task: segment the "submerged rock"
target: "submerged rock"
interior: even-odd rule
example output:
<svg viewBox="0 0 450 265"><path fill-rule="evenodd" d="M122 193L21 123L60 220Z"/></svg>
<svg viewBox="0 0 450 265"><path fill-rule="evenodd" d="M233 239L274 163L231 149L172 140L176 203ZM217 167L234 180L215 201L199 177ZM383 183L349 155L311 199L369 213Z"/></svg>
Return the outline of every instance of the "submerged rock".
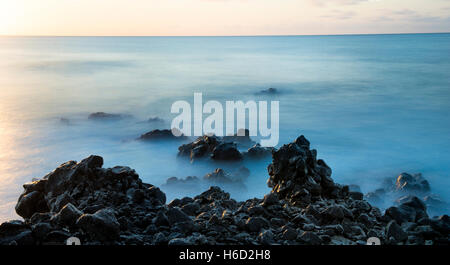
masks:
<svg viewBox="0 0 450 265"><path fill-rule="evenodd" d="M263 147L259 144L255 144L255 145L248 149L248 151L243 155L252 158L259 158L270 157L274 151L276 151L277 150L273 147Z"/></svg>
<svg viewBox="0 0 450 265"><path fill-rule="evenodd" d="M398 191L411 192L426 193L430 191L430 186L427 180L424 179L420 173L418 174L411 175L407 173L403 173L398 176L398 177L395 184L395 189Z"/></svg>
<svg viewBox="0 0 450 265"><path fill-rule="evenodd" d="M164 120L158 117L150 117L147 121L147 122L152 123L164 123Z"/></svg>
<svg viewBox="0 0 450 265"><path fill-rule="evenodd" d="M260 91L259 93L262 94L274 95L279 93L278 89L274 88L270 87L272 88L268 88Z"/></svg>
<svg viewBox="0 0 450 265"><path fill-rule="evenodd" d="M116 114L101 112L94 112L96 113L91 113L88 117L88 119L93 120L118 120L131 117L130 115L120 114Z"/></svg>
<svg viewBox="0 0 450 265"><path fill-rule="evenodd" d="M403 173L397 177L383 179L382 187L366 194L365 197L370 203L381 207L395 203L400 204L403 199L417 197L427 208L431 215L436 215L450 211L450 204L441 199L440 197L432 193L429 182L420 174L413 174Z"/></svg>
<svg viewBox="0 0 450 265"><path fill-rule="evenodd" d="M177 136L174 135L173 130L163 129L164 130L156 129L142 135L137 139L146 141L163 140L184 140L187 138L183 135Z"/></svg>
<svg viewBox="0 0 450 265"><path fill-rule="evenodd" d="M199 137L194 141L190 143L181 145L178 149L179 151L178 156L189 156L192 162L196 159L205 157L210 156L215 147L221 142L220 138L213 135L204 135L206 136Z"/></svg>
<svg viewBox="0 0 450 265"><path fill-rule="evenodd" d="M213 135L206 135L199 137L194 141L190 143L181 145L178 149L179 151L178 156L188 156L192 162L197 159L206 158L211 158L215 160L237 161L247 156L255 158L260 158L269 154L272 149L261 147L251 140L249 130L245 129L240 129L236 135L220 137ZM253 145L255 146L249 149L249 152L242 154L239 150L239 148L247 148Z"/></svg>
<svg viewBox="0 0 450 265"><path fill-rule="evenodd" d="M244 183L250 174L250 171L245 167L241 166L233 171L226 172L226 171L218 167L215 171L208 173L201 178L194 176L189 176L185 178L181 178L173 177L167 179L165 185L164 183L162 187L168 191L174 192L181 191L192 193L202 192L202 187L207 187L212 185L216 185L226 189L241 190L245 191L247 188L245 183Z"/></svg>
<svg viewBox="0 0 450 265"><path fill-rule="evenodd" d="M250 173L248 169L244 167L240 167L235 171L230 174L226 173L223 169L218 168L213 172L209 173L204 176L204 179L212 184L229 183L241 183L248 177Z"/></svg>
<svg viewBox="0 0 450 265"><path fill-rule="evenodd" d="M240 160L243 158L242 155L237 148L236 144L227 142L218 144L214 149L213 149L211 158L215 160Z"/></svg>

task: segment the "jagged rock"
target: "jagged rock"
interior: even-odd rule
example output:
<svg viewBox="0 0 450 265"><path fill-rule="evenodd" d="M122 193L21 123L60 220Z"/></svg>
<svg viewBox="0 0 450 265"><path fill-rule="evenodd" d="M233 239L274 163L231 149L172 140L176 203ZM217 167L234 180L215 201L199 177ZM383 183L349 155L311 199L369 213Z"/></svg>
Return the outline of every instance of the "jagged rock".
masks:
<svg viewBox="0 0 450 265"><path fill-rule="evenodd" d="M397 223L401 224L404 222L414 222L416 214L414 210L415 209L413 209L409 207L391 207L386 210L385 215L386 216L390 219L394 219Z"/></svg>
<svg viewBox="0 0 450 265"><path fill-rule="evenodd" d="M169 224L172 225L183 222L190 222L192 221L190 217L177 207L173 207L175 208L170 208L167 212L167 214L166 214L168 218Z"/></svg>
<svg viewBox="0 0 450 265"><path fill-rule="evenodd" d="M415 196L406 196L408 197L404 197L399 200L399 203L401 203L401 207L409 207L414 209L416 213L416 215L415 219L418 220L425 217L428 217L427 212L426 214L427 208L425 204L422 200Z"/></svg>
<svg viewBox="0 0 450 265"><path fill-rule="evenodd" d="M261 244L266 245L271 245L274 241L274 236L271 230L264 230L259 234L258 238Z"/></svg>
<svg viewBox="0 0 450 265"><path fill-rule="evenodd" d="M269 193L271 194L267 194L264 196L263 203L264 206L269 206L275 204L277 204L279 201L277 194L273 193Z"/></svg>
<svg viewBox="0 0 450 265"><path fill-rule="evenodd" d="M325 209L321 214L325 215L334 220L337 219L343 219L346 215L345 216L345 211L343 207L338 205L334 205Z"/></svg>
<svg viewBox="0 0 450 265"><path fill-rule="evenodd" d="M35 243L30 227L23 222L18 220L10 221L0 224L0 245L10 245L11 243L21 245L31 245Z"/></svg>
<svg viewBox="0 0 450 265"><path fill-rule="evenodd" d="M17 214L25 218L30 218L34 213L39 212L44 212L48 211L48 208L44 198L44 194L38 191L32 191L29 193L23 194L19 199L19 200L15 208Z"/></svg>
<svg viewBox="0 0 450 265"><path fill-rule="evenodd" d="M426 207L424 203L418 198L414 196L408 196L400 199L401 205L397 207L391 207L387 209L385 214L388 218L396 220L398 224L402 224L404 222L414 222L419 220L422 218L428 218L426 211Z"/></svg>
<svg viewBox="0 0 450 265"><path fill-rule="evenodd" d="M194 187L198 187L199 183L200 185L200 180L198 177L194 176L186 176L188 177L184 178L171 177L167 179L165 184L163 184L163 186L172 187L177 187L175 186L184 187L188 187L186 186Z"/></svg>
<svg viewBox="0 0 450 265"><path fill-rule="evenodd" d="M424 212L433 215L440 215L449 211L450 209L450 204L444 201L431 192L430 183L420 174L414 174L402 173L397 177L384 179L382 187L372 192L367 193L365 197L370 203L381 208L385 208L393 203L400 204L403 199L410 197L417 197L423 201L427 208Z"/></svg>
<svg viewBox="0 0 450 265"><path fill-rule="evenodd" d="M160 140L185 140L186 138L185 136L181 134L180 136L175 136L173 132L174 129L170 130L166 129L160 130L161 129L156 129L141 135L138 139L141 140L149 141Z"/></svg>
<svg viewBox="0 0 450 265"><path fill-rule="evenodd" d="M153 223L157 226L167 226L169 225L169 221L166 215L163 211L159 211L153 221Z"/></svg>
<svg viewBox="0 0 450 265"><path fill-rule="evenodd" d="M162 185L165 189L174 191L181 190L193 192L198 192L202 190L198 189L203 186L217 185L227 189L231 189L246 190L245 180L247 179L251 172L245 167L241 166L236 169L230 173L218 167L215 171L208 173L201 179L195 176L191 176L184 178L186 179L173 177L167 179L165 184Z"/></svg>
<svg viewBox="0 0 450 265"><path fill-rule="evenodd" d="M197 158L206 157L204 156L210 155L213 150L221 141L222 140L218 137L213 135L204 135L206 136L198 137L194 142L190 143L181 145L178 149L179 151L179 156L189 156L192 162L195 158Z"/></svg>
<svg viewBox="0 0 450 265"><path fill-rule="evenodd" d="M350 191L349 194L350 197L355 200L363 200L364 197L363 193L360 192Z"/></svg>
<svg viewBox="0 0 450 265"><path fill-rule="evenodd" d="M56 218L61 222L70 225L72 225L76 223L78 219L83 213L74 206L73 204L69 203L68 203L61 209Z"/></svg>
<svg viewBox="0 0 450 265"><path fill-rule="evenodd" d="M357 211L360 212L370 212L372 208L372 207L368 202L361 200L356 200L351 203L351 207Z"/></svg>
<svg viewBox="0 0 450 265"><path fill-rule="evenodd" d="M420 173L418 174L411 175L407 173L403 173L398 176L395 185L397 191L414 192L425 193L430 191L430 186L427 180L424 179Z"/></svg>
<svg viewBox="0 0 450 265"><path fill-rule="evenodd" d="M386 236L389 240L391 237L393 238L398 242L400 242L405 241L408 237L408 236L403 229L399 226L395 220L393 220L389 222L386 227Z"/></svg>
<svg viewBox="0 0 450 265"><path fill-rule="evenodd" d="M443 215L436 219L432 219L431 222L430 221L432 227L437 231L438 231L444 235L447 235L447 237L450 233L450 217L447 215Z"/></svg>
<svg viewBox="0 0 450 265"><path fill-rule="evenodd" d="M186 204L181 207L183 208L181 208L183 212L190 216L194 216L198 213L200 209L200 205L196 202L193 202Z"/></svg>
<svg viewBox="0 0 450 265"><path fill-rule="evenodd" d="M160 245L168 243L168 239L167 238L164 234L165 233L159 232L153 237L153 244L158 245Z"/></svg>
<svg viewBox="0 0 450 265"><path fill-rule="evenodd" d="M147 122L152 123L164 123L164 120L158 117L150 117L147 121Z"/></svg>
<svg viewBox="0 0 450 265"><path fill-rule="evenodd" d="M84 214L77 220L76 224L80 227L95 239L103 241L114 240L119 236L120 229L120 225L115 216L113 210L109 209L102 209L93 214Z"/></svg>
<svg viewBox="0 0 450 265"><path fill-rule="evenodd" d="M273 87L269 88L259 91L261 92L258 93L262 94L273 95L280 93L279 92L276 88L271 88Z"/></svg>
<svg viewBox="0 0 450 265"><path fill-rule="evenodd" d="M217 168L214 172L206 174L204 177L205 180L212 183L230 183L234 181L228 176L227 175L223 169Z"/></svg>
<svg viewBox="0 0 450 265"><path fill-rule="evenodd" d="M166 202L166 197L165 193L161 191L158 187L151 185L146 191L148 195L152 200L153 204L160 205L164 205Z"/></svg>
<svg viewBox="0 0 450 265"><path fill-rule="evenodd" d="M272 188L272 192L279 194L280 198L284 198L288 200L292 203L298 202L302 205L308 204L311 199L315 200L322 197L327 198L343 198L348 195L348 185L346 188L335 184L331 177L331 170L324 161L316 158L317 151L309 149L309 142L304 136L300 136L295 142L283 146L277 151L273 152L273 161L268 168L270 178L267 185Z"/></svg>
<svg viewBox="0 0 450 265"><path fill-rule="evenodd" d="M262 228L266 228L269 227L269 223L265 218L261 217L249 217L245 223L246 227L247 230L251 232L259 232Z"/></svg>
<svg viewBox="0 0 450 265"><path fill-rule="evenodd" d="M255 144L250 138L248 129L240 129L237 134L230 136L218 137L214 135L206 135L199 137L194 141L190 143L181 145L178 149L178 156L189 156L190 160L193 161L199 158L203 158L210 157L216 160L241 160L243 156L238 149L238 146L246 147ZM254 149L251 154L256 154L254 151L265 149L261 147L263 149Z"/></svg>
<svg viewBox="0 0 450 265"><path fill-rule="evenodd" d="M32 226L32 232L34 237L39 241L43 241L47 238L48 234L50 234L54 228L50 223L42 222L41 223L37 223L37 224Z"/></svg>
<svg viewBox="0 0 450 265"><path fill-rule="evenodd" d="M242 155L237 148L236 144L227 142L225 143L221 143L216 146L212 152L212 154L211 158L215 160L240 160L242 159Z"/></svg>
<svg viewBox="0 0 450 265"><path fill-rule="evenodd" d="M400 198L397 206L389 208L383 215L379 209L349 191L349 187L336 184L331 178L331 171L324 161L316 159L316 151L309 149L310 143L305 137L299 137L295 142L284 146L273 154L273 160L269 170L269 182L278 186L262 199L255 198L240 202L233 200L228 193L218 187L213 187L193 198L186 197L174 200L166 205L166 196L160 189L150 184L142 183L135 171L127 167L102 168L103 158L92 156L80 162L68 161L43 178L24 185L25 192L20 196L18 203L33 209L44 202L47 207L43 212L32 210L26 213L25 222L16 221L0 225L0 244L64 244L68 236L77 236L85 244L189 244L365 244L367 237L376 236L385 244L438 244L449 245L450 219L446 214L436 219L428 217L426 204L417 197L408 196ZM246 169L239 169L234 173L229 174L219 171L213 173L235 179L246 178ZM24 197L34 192L43 194L37 200L23 201Z"/></svg>
<svg viewBox="0 0 450 265"><path fill-rule="evenodd" d="M71 235L68 231L60 230L55 230L48 233L45 238L45 244L48 245L65 245L68 238L72 236Z"/></svg>
<svg viewBox="0 0 450 265"><path fill-rule="evenodd" d="M259 143L257 144L256 144L247 150L247 152L243 155L252 158L262 158L267 157L272 155L272 154L276 149L273 147L262 147Z"/></svg>
<svg viewBox="0 0 450 265"><path fill-rule="evenodd" d="M88 119L93 120L118 120L130 117L130 115L118 114L114 114L102 112L97 112L89 114Z"/></svg>
<svg viewBox="0 0 450 265"><path fill-rule="evenodd" d="M319 245L322 243L322 239L313 232L309 231L305 231L304 233L299 236L299 240L303 243L309 245Z"/></svg>
<svg viewBox="0 0 450 265"><path fill-rule="evenodd" d="M282 235L282 237L286 240L295 240L297 238L298 234L296 230L290 227L287 227L287 228L283 230Z"/></svg>
<svg viewBox="0 0 450 265"><path fill-rule="evenodd" d="M248 169L244 167L241 167L236 171L231 174L226 173L223 169L218 168L213 172L209 173L204 176L204 180L211 184L220 183L230 183L243 182L249 175L250 174Z"/></svg>

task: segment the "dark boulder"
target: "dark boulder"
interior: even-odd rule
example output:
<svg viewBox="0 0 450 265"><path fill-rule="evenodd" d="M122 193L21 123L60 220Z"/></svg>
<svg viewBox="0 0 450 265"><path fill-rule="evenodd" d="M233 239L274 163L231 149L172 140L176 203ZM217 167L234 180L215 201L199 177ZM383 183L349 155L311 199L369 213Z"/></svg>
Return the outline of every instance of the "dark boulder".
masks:
<svg viewBox="0 0 450 265"><path fill-rule="evenodd" d="M64 223L64 224L73 225L77 222L78 219L83 213L74 206L73 204L69 203L65 205L56 216L55 218L59 220L57 221Z"/></svg>
<svg viewBox="0 0 450 265"><path fill-rule="evenodd" d="M120 225L116 218L113 209L102 209L93 214L84 214L77 220L76 224L91 236L94 240L107 241L114 240L118 238L120 230Z"/></svg>
<svg viewBox="0 0 450 265"><path fill-rule="evenodd" d="M268 168L269 176L268 185L272 188L272 192L277 193L280 198L284 198L295 204L306 205L312 200L322 198L343 198L348 196L348 187L346 188L335 184L331 177L331 170L324 161L316 158L318 151L309 149L309 142L304 136L300 136L292 143L283 146L278 150L273 153L273 159Z"/></svg>
<svg viewBox="0 0 450 265"><path fill-rule="evenodd" d="M184 140L187 138L182 134L179 136L174 135L173 130L163 129L164 130L156 129L141 135L141 136L137 139L146 141L165 140Z"/></svg>
<svg viewBox="0 0 450 265"><path fill-rule="evenodd" d="M209 173L204 176L204 179L209 182L214 183L232 183L233 181L229 175L222 169L221 168L217 168L214 172Z"/></svg>
<svg viewBox="0 0 450 265"><path fill-rule="evenodd" d="M152 123L164 123L164 120L158 117L150 117L147 121L147 122Z"/></svg>
<svg viewBox="0 0 450 265"><path fill-rule="evenodd" d="M393 206L393 207L388 208L385 213L385 217L386 216L388 220L394 220L399 224L401 224L405 222L414 222L416 215L416 213L414 209L410 207L397 207Z"/></svg>
<svg viewBox="0 0 450 265"><path fill-rule="evenodd" d="M263 147L258 143L247 150L247 152L243 155L250 158L262 158L267 157L272 155L272 154L276 149L272 147Z"/></svg>
<svg viewBox="0 0 450 265"><path fill-rule="evenodd" d="M130 115L118 114L114 114L102 112L94 112L96 113L91 113L88 117L88 119L93 120L118 120L130 117Z"/></svg>
<svg viewBox="0 0 450 265"><path fill-rule="evenodd" d="M9 245L13 244L24 245L30 245L34 244L34 239L30 227L23 222L18 220L13 220L0 224L0 245Z"/></svg>
<svg viewBox="0 0 450 265"><path fill-rule="evenodd" d="M227 143L222 143L216 146L213 151L212 154L211 158L215 160L240 160L242 159L242 155L239 151L234 143L230 143L226 142Z"/></svg>
<svg viewBox="0 0 450 265"><path fill-rule="evenodd" d="M265 89L260 91L259 94L270 95L275 95L279 93L278 89L270 87L270 88Z"/></svg>
<svg viewBox="0 0 450 265"><path fill-rule="evenodd" d="M349 193L349 197L350 197L355 200L363 200L364 196L363 193L359 192L351 191Z"/></svg>
<svg viewBox="0 0 450 265"><path fill-rule="evenodd" d="M430 186L428 182L428 181L423 178L422 174L417 174L411 175L407 173L403 173L398 176L395 185L397 191L411 192L426 193L430 191Z"/></svg>
<svg viewBox="0 0 450 265"><path fill-rule="evenodd" d="M273 193L268 193L270 194L266 194L263 199L263 203L261 203L265 206L268 206L276 204L279 202L279 198L278 198L277 194Z"/></svg>
<svg viewBox="0 0 450 265"><path fill-rule="evenodd" d="M389 222L386 227L386 238L390 241L392 237L395 241L396 242L400 242L405 241L408 237L407 233L399 226L395 220L393 220Z"/></svg>
<svg viewBox="0 0 450 265"><path fill-rule="evenodd" d="M166 214L170 225L174 225L178 223L187 222L192 222L192 219L185 213L177 207L175 207L169 209Z"/></svg>
<svg viewBox="0 0 450 265"><path fill-rule="evenodd" d="M223 141L218 137L213 135L205 135L201 137L199 137L194 141L190 143L181 145L178 149L179 151L178 155L181 156L189 156L192 162L195 158L200 158L209 156L217 145Z"/></svg>
<svg viewBox="0 0 450 265"><path fill-rule="evenodd" d="M44 194L41 192L37 191L33 191L29 193L22 194L15 208L17 214L25 218L29 218L35 213L43 212L47 212L49 210L45 200L44 198Z"/></svg>
<svg viewBox="0 0 450 265"><path fill-rule="evenodd" d="M266 228L269 227L270 224L265 218L261 217L249 217L245 223L245 226L248 231L253 232L259 232L262 228Z"/></svg>
<svg viewBox="0 0 450 265"><path fill-rule="evenodd" d="M318 245L322 244L322 240L316 233L309 231L305 231L299 236L298 240L304 244L311 245Z"/></svg>

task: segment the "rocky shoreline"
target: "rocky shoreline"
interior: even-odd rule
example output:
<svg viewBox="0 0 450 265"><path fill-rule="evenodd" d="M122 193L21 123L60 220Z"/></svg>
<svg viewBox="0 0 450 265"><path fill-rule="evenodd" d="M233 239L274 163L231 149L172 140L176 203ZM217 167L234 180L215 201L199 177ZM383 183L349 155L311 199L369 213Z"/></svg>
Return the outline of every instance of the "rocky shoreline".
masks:
<svg viewBox="0 0 450 265"><path fill-rule="evenodd" d="M368 237L378 237L382 244L404 244L413 245L450 244L450 216L430 217L427 213L427 204L417 196L409 194L403 197L397 206L392 206L383 212L365 199L364 195L356 189L335 183L331 177L332 171L323 160L317 158L317 151L310 148L309 140L301 136L293 142L283 146L278 150L272 150L272 162L268 167L270 193L262 197L239 202L232 199L228 193L214 186L197 196L177 199L167 203L165 194L157 187L150 184L143 183L136 172L128 167L103 168L103 157L91 156L79 162L71 161L65 163L39 180L24 184L24 192L19 198L15 210L24 220L9 221L0 225L0 245L37 245L64 244L69 237L78 237L84 245L168 245L228 244L237 245L271 244L338 245L365 245ZM180 153L192 159L213 153L218 150L228 153L234 151L234 147L219 143L220 149L213 149L211 138L203 138L192 144L180 148ZM402 174L398 179L398 188L427 189L426 183L418 177ZM224 178L225 174L218 169L210 178ZM370 200L377 194L371 194Z"/></svg>

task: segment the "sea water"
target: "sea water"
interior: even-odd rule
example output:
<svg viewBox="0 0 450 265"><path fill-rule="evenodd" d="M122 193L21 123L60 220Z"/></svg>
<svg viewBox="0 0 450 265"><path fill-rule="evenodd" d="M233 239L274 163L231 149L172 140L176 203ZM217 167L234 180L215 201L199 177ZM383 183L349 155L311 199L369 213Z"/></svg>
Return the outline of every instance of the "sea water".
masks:
<svg viewBox="0 0 450 265"><path fill-rule="evenodd" d="M422 173L429 181L433 192L450 202L450 34L408 34L402 35L292 36L230 37L0 37L0 221L18 217L14 212L14 206L25 182L42 177L63 162L82 159L92 154L103 155L106 167L125 165L134 168L145 182L160 186L170 177L202 176L218 167L234 167L205 161L192 162L177 157L179 141L147 142L135 141L142 134L156 128L168 128L174 116L170 112L171 104L178 100L192 101L195 92L201 92L206 100L256 100L278 100L280 105L280 146L303 134L333 170L333 177L337 183L360 185L364 193L380 187L382 178L394 177L403 172ZM269 192L267 166L272 159L244 162L251 174L240 189L225 189L237 200L260 197ZM131 115L123 120L100 122L87 119L90 113L98 111ZM172 190L163 188L169 200L194 195L207 188L202 186L196 191L180 189ZM162 124L146 122L151 116L166 120ZM258 92L275 87L279 94L262 94Z"/></svg>

